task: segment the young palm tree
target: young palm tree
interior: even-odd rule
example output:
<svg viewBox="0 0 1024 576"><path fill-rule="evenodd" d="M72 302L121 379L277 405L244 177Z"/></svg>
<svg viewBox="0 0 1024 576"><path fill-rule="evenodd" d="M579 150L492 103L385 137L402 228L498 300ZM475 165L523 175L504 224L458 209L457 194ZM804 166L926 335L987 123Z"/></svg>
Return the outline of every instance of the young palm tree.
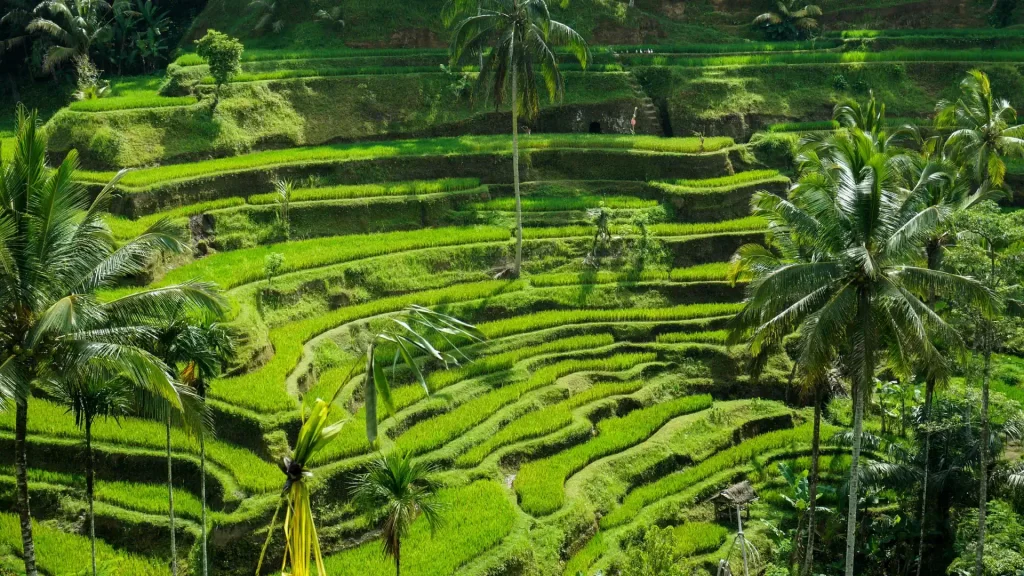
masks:
<svg viewBox="0 0 1024 576"><path fill-rule="evenodd" d="M786 200L764 192L753 197L754 212L768 219L773 245L783 258L760 246L743 246L736 256L746 268L755 271L743 310L736 316L734 338L748 337L754 354L800 328L802 336L799 361L810 379L825 376L845 346L852 351L842 362L852 376L854 409L846 556L846 576L853 576L860 454L865 396L871 391L879 350L888 353L895 364L918 362L938 371L944 364L929 335L939 333L944 341L957 341L958 336L920 300L919 295L933 290L985 306L990 304L989 292L973 280L916 266L925 240L943 216L941 208L915 209L916 200L902 197L896 190L893 158L880 151L871 135L855 129L843 134L834 134L816 149L806 150L801 156L802 176Z"/></svg>
<svg viewBox="0 0 1024 576"><path fill-rule="evenodd" d="M754 19L752 25L764 28L770 37L777 39L788 40L804 38L814 34L819 29L819 24L816 18L822 15L820 7L813 4L809 4L800 9L797 4L798 0L779 0L776 4L776 10L761 14Z"/></svg>
<svg viewBox="0 0 1024 576"><path fill-rule="evenodd" d="M414 462L411 456L397 451L376 457L368 466L367 472L356 477L352 485L352 493L355 501L381 523L383 554L392 557L395 564L396 576L400 576L402 538L407 535L413 522L421 515L426 519L433 534L441 524L441 507L436 498L437 486L430 478L433 469L425 464Z"/></svg>
<svg viewBox="0 0 1024 576"><path fill-rule="evenodd" d="M937 106L936 124L938 128L952 130L943 147L943 155L971 168L975 180L979 183L988 180L995 186L1002 186L1007 171L1003 157L1024 158L1024 125L1018 124L1016 111L1007 100L994 98L988 76L980 70L971 70L960 84L960 95L956 101L940 101Z"/></svg>
<svg viewBox="0 0 1024 576"><path fill-rule="evenodd" d="M97 363L121 374L178 410L183 402L166 365L150 352L153 333L149 323L155 317L180 308L219 310L224 304L208 284L191 283L141 291L106 302L97 301L93 293L126 276L141 273L154 255L164 250L180 252L187 248L165 221L156 224L139 237L119 247L101 218L120 174L91 201L88 192L74 181L78 155L73 151L52 171L45 166L46 141L38 129L38 116L20 107L17 112L17 132L12 159L0 170L0 395L15 403L15 461L18 501L26 575L37 575L28 494L26 441L31 389L38 384Z"/></svg>
<svg viewBox="0 0 1024 576"><path fill-rule="evenodd" d="M95 465L92 447L92 425L97 418L112 418L116 420L129 415L133 411L134 385L130 380L97 366L87 366L77 373L65 374L44 384L47 393L58 402L62 404L73 414L76 425L84 430L86 447L86 492L88 504L89 530L91 545L91 567L93 576L97 575L94 505Z"/></svg>
<svg viewBox="0 0 1024 576"><path fill-rule="evenodd" d="M25 30L32 33L40 32L51 37L55 43L45 54L43 62L43 71L50 72L59 65L77 56L88 58L92 43L104 37L111 32L112 11L111 6L106 0L45 0L37 5L33 12L34 17Z"/></svg>
<svg viewBox="0 0 1024 576"><path fill-rule="evenodd" d="M443 12L443 18L447 25L454 25L450 49L451 65L456 66L466 55L485 55L477 84L490 95L496 106L502 106L510 98L512 116L513 172L516 214L516 255L511 275L518 278L522 261L522 215L520 191L518 123L520 115L533 119L539 112L538 82L542 80L552 102L561 99L564 91L564 79L559 68L558 57L552 47L565 45L585 69L589 60L589 51L583 38L569 26L551 19L546 0L450 0Z"/></svg>

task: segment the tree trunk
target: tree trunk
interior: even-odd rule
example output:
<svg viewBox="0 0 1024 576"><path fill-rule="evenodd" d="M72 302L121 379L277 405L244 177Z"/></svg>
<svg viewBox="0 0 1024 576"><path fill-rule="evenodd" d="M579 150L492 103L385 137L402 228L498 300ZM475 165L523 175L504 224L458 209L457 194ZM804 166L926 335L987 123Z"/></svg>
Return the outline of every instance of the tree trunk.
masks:
<svg viewBox="0 0 1024 576"><path fill-rule="evenodd" d="M981 414L982 424L980 453L979 484L978 529L978 538L975 563L975 576L983 576L984 570L983 557L986 528L987 480L987 465L990 429L988 416L989 400L989 388L991 365L991 346L986 342L982 383L982 391Z"/></svg>
<svg viewBox="0 0 1024 576"><path fill-rule="evenodd" d="M821 383L817 382L814 394L815 399L812 444L811 467L808 490L808 509L807 540L804 564L801 571L801 576L806 576L810 574L813 568L813 552L815 532L815 522L816 502L819 477L820 433L822 395Z"/></svg>
<svg viewBox="0 0 1024 576"><path fill-rule="evenodd" d="M35 553L32 529L27 474L27 418L28 398L26 397L23 402L18 402L16 406L15 449L17 496L20 520L24 561L26 576L38 576L35 560Z"/></svg>
<svg viewBox="0 0 1024 576"><path fill-rule="evenodd" d="M523 233L522 224L522 210L520 190L519 159L518 130L518 107L517 80L515 67L513 63L511 88L512 94L512 116L513 150L514 189L515 199L516 223L516 251L513 272L513 276L517 278L521 275Z"/></svg>
<svg viewBox="0 0 1024 576"><path fill-rule="evenodd" d="M926 524L928 486L930 471L930 420L935 384L935 378L929 377L926 383L926 395L924 409L925 432L924 441L924 465L921 495L921 509L919 521L920 526L919 531L918 558L916 576L921 576L922 567L924 563L924 544Z"/></svg>
<svg viewBox="0 0 1024 576"><path fill-rule="evenodd" d="M172 576L177 576L177 566L176 543L174 506L172 464L171 439L171 415L168 407L166 426L167 469L169 505L169 520L170 536L171 558L171 572Z"/></svg>
<svg viewBox="0 0 1024 576"><path fill-rule="evenodd" d="M401 559L400 561L401 551L401 543L400 538L396 538L395 553L394 559L395 563L396 572L396 576L400 576L400 567Z"/></svg>
<svg viewBox="0 0 1024 576"><path fill-rule="evenodd" d="M89 510L89 525L91 552L91 559L92 575L96 576L97 572L96 559L96 546L95 527L94 504L94 458L91 443L91 432L92 418L87 416L85 420L86 452L86 481L87 495Z"/></svg>
<svg viewBox="0 0 1024 576"><path fill-rule="evenodd" d="M205 469L205 435L201 430L199 436L201 474L200 478L201 514L202 527L201 528L201 546L202 576L208 576L207 522L206 478ZM201 399L205 404L205 384L199 381L197 388Z"/></svg>
<svg viewBox="0 0 1024 576"><path fill-rule="evenodd" d="M871 388L873 372L872 330L870 316L870 295L863 288L859 297L858 313L862 331L863 361L861 381L854 389L854 407L853 440L849 485L848 516L846 542L845 576L854 576L854 562L856 550L856 532L859 489L859 462L863 429L864 397Z"/></svg>

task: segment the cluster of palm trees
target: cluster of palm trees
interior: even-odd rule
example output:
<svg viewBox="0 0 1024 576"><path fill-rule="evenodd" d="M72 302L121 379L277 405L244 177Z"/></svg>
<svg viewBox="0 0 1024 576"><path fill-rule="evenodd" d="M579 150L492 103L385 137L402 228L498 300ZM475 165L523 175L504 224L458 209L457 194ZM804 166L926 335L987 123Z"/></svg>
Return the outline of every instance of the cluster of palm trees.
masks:
<svg viewBox="0 0 1024 576"><path fill-rule="evenodd" d="M97 292L144 272L154 257L163 252L183 252L190 248L167 221L159 222L135 239L118 245L101 218L122 171L95 197L74 180L78 156L72 151L57 168L46 167L46 142L36 114L19 107L13 156L0 170L0 409L14 409L16 485L26 575L37 575L27 476L27 448L31 399L37 395L65 405L85 434L89 528L93 541L92 574L96 574L93 502L95 468L91 428L98 419L136 415L166 422L168 443L168 479L172 542L174 531L170 436L171 425L181 425L197 436L205 472L204 438L211 430L203 403L208 379L218 372L232 352L231 335L218 320L225 311L225 302L212 284L193 282L136 292L111 299L101 299ZM205 574L205 502L204 498L203 553ZM175 571L177 554L172 545L172 560Z"/></svg>
<svg viewBox="0 0 1024 576"><path fill-rule="evenodd" d="M922 375L927 383L924 413L927 421L936 384L945 381L954 369L957 353L966 345L935 304L942 301L986 319L1002 312L1002 302L992 285L943 267L943 252L958 238L953 219L999 193L1006 171L1004 158L1024 156L1024 126L1016 125L1016 114L1006 101L994 99L986 74L972 70L961 83L958 99L939 103L934 137L923 139L910 127L887 133L884 106L872 99L866 106L851 104L836 107L835 116L845 129L823 136L805 138L798 158L799 176L786 198L760 192L753 199L753 212L768 219L767 245L746 245L736 253L734 273L750 279L745 306L735 321L734 339L748 341L755 356L780 349L785 339L797 336L795 368L815 394L815 422L820 420L821 391L835 378L849 380L854 409L847 520L845 574L854 575L864 409L878 370L906 377ZM975 336L973 343L986 357L982 391L982 438L987 437L989 371L993 340ZM981 575L985 501L987 442L982 442L980 469L979 536L977 575ZM814 514L817 467L812 465L806 557L801 574L810 574L813 563ZM927 498L927 467L922 482L922 511ZM924 532L922 527L919 556L923 556Z"/></svg>

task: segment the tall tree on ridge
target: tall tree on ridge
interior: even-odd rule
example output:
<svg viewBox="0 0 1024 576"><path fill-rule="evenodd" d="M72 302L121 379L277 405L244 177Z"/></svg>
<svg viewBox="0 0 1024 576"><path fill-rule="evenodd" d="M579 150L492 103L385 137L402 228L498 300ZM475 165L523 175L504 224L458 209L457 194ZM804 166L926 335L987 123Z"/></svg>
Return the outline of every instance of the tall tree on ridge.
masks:
<svg viewBox="0 0 1024 576"><path fill-rule="evenodd" d="M38 129L38 116L19 106L13 157L0 168L0 409L15 403L15 448L16 488L26 575L37 576L27 477L27 450L28 416L32 388L66 371L77 371L96 362L108 367L178 410L183 403L166 365L139 343L152 339L151 319L177 308L220 309L224 304L208 284L192 283L140 291L105 302L97 301L95 292L125 277L142 272L154 255L164 251L182 252L187 248L165 221L157 223L138 238L118 246L101 217L122 171L93 199L74 179L78 154L73 151L53 170L46 168L46 139Z"/></svg>
<svg viewBox="0 0 1024 576"><path fill-rule="evenodd" d="M552 20L546 0L449 0L441 14L447 26L454 25L450 50L451 65L455 66L467 55L485 55L478 79L478 86L487 92L498 108L510 99L512 116L513 172L516 214L516 254L511 276L519 277L522 261L522 214L519 165L519 117L535 118L540 108L538 81L543 81L552 102L560 100L564 91L564 81L553 46L565 45L585 69L589 61L589 51L583 38L568 25Z"/></svg>

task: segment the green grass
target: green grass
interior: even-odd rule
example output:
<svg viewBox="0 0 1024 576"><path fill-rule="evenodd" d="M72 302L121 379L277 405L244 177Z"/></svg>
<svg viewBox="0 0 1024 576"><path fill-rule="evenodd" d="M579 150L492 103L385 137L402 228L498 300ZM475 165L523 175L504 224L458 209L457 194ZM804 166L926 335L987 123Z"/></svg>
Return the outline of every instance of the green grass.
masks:
<svg viewBox="0 0 1024 576"><path fill-rule="evenodd" d="M595 285L614 283L628 284L632 283L669 280L680 282L723 281L727 279L732 265L724 261L668 270L646 269L640 272L630 271L623 272L601 271L564 272L540 274L529 277L531 284L538 287L543 286Z"/></svg>
<svg viewBox="0 0 1024 576"><path fill-rule="evenodd" d="M757 231L765 229L766 221L762 218L753 216L743 218L712 222L680 223L663 223L649 225L648 229L651 234L657 236L686 236L734 232ZM592 237L596 231L596 226L566 226L562 227L540 227L524 228L523 233L524 239L539 239L585 237Z"/></svg>
<svg viewBox="0 0 1024 576"><path fill-rule="evenodd" d="M557 379L572 373L597 371L616 372L654 361L657 356L652 353L629 353L615 355L607 358L566 360L541 368L530 375L526 381L506 385L491 392L485 393L459 406L445 414L416 424L396 439L397 446L411 453L421 453L441 447L481 422L499 409L517 400L525 393L555 383Z"/></svg>
<svg viewBox="0 0 1024 576"><path fill-rule="evenodd" d="M270 254L281 254L283 258L280 274L417 249L487 242L496 242L509 239L511 234L507 229L494 227L466 227L462 228L445 228L357 235L338 236L288 242L220 253L201 259L171 271L158 282L157 286L166 286L198 278L216 281L221 288L229 289L265 278L265 260Z"/></svg>
<svg viewBox="0 0 1024 576"><path fill-rule="evenodd" d="M589 574L588 569L600 556L605 551L606 545L603 532L598 531L587 542L585 546L574 554L566 563L563 572L563 576L577 576L581 573L585 575Z"/></svg>
<svg viewBox="0 0 1024 576"><path fill-rule="evenodd" d="M706 522L689 522L680 526L675 527L672 532L675 542L676 550L682 557L688 557L715 551L723 545L729 533L728 529L718 524Z"/></svg>
<svg viewBox="0 0 1024 576"><path fill-rule="evenodd" d="M311 164L418 155L453 155L483 153L509 153L511 149L511 137L500 136L471 136L372 143L354 143L280 149L202 161L138 169L127 174L120 182L123 187L138 188L231 172L300 164ZM581 149L609 149L694 154L701 150L698 138L663 138L652 136L628 136L577 134L528 135L520 138L520 147L525 150L576 148ZM704 140L704 151L711 152L734 146L733 139L726 137L715 137ZM110 172L79 171L78 175L83 181L105 183L114 175Z"/></svg>
<svg viewBox="0 0 1024 576"><path fill-rule="evenodd" d="M531 212L558 211L579 211L603 206L609 209L641 209L659 206L659 201L627 196L579 196L562 198L558 197L527 197L521 199L522 211ZM466 208L472 210L497 211L505 211L510 212L515 210L515 198L497 198L484 202L471 204Z"/></svg>
<svg viewBox="0 0 1024 576"><path fill-rule="evenodd" d="M601 527L606 529L626 523L634 519L641 509L666 497L679 492L718 473L750 461L754 457L765 453L800 444L809 444L812 434L812 426L808 424L792 429L772 432L744 441L738 445L720 452L684 470L670 474L650 483L639 487L628 494L620 506L612 510L601 519ZM823 441L828 440L837 430L827 425L822 427L821 434Z"/></svg>
<svg viewBox="0 0 1024 576"><path fill-rule="evenodd" d="M283 69L263 72L243 72L232 76L230 82L235 83L304 78L334 77L345 76L373 76L432 73L442 73L437 66L362 66L350 67L328 66L318 66L316 67ZM202 79L201 84L211 86L216 83L212 76L208 76ZM473 67L463 67L462 71L473 71Z"/></svg>
<svg viewBox="0 0 1024 576"><path fill-rule="evenodd" d="M33 532L37 564L42 571L55 576L70 576L84 573L90 565L91 561L90 541L87 537L65 532L51 526L33 521ZM164 561L140 556L115 549L101 540L97 540L97 562L106 576L142 576L170 574ZM20 554L22 550L20 523L17 515L9 513L0 513L0 543L11 548Z"/></svg>
<svg viewBox="0 0 1024 576"><path fill-rule="evenodd" d="M494 435L481 444L477 445L457 459L456 464L461 467L468 467L476 465L488 455L499 448L527 439L539 437L567 426L572 420L573 410L597 400L611 396L629 394L643 387L643 381L633 381L622 383L615 382L599 383L559 403L516 419L504 426Z"/></svg>
<svg viewBox="0 0 1024 576"><path fill-rule="evenodd" d="M740 185L769 180L779 176L778 170L765 169L767 170L753 170L740 172L730 175L719 177L704 179L678 179L667 183L682 187L698 189L711 188L730 188Z"/></svg>
<svg viewBox="0 0 1024 576"><path fill-rule="evenodd" d="M761 66L804 64L838 64L884 62L1015 62L1024 61L1024 51L1010 50L928 50L894 49L877 52L807 52L696 57L657 56L651 57L624 57L623 62L628 65L693 67L716 67Z"/></svg>
<svg viewBox="0 0 1024 576"><path fill-rule="evenodd" d="M425 194L469 190L481 186L478 178L446 178L441 180L400 182L381 184L351 185L295 189L290 196L290 201L297 202L394 196ZM247 203L258 205L276 204L280 195L275 192L250 196Z"/></svg>
<svg viewBox="0 0 1024 576"><path fill-rule="evenodd" d="M156 108L178 106L188 106L196 103L197 99L191 96L175 97L167 97L156 95L148 95L144 96L137 96L109 97L71 102L69 109L80 112L102 112L146 108Z"/></svg>
<svg viewBox="0 0 1024 576"><path fill-rule="evenodd" d="M281 474L277 466L263 461L252 452L217 440L211 440L206 443L207 456L210 461L227 469L242 488L260 494L280 489ZM94 442L126 447L135 447L161 451L166 450L166 429L162 423L134 418L125 418L120 424L112 420L97 421L93 426ZM28 424L29 434L52 438L66 438L84 441L84 433L75 425L74 418L62 407L42 399L36 399L30 402ZM197 444L177 427L172 432L172 447L176 453L197 454ZM14 411L0 412L0 429L14 431Z"/></svg>
<svg viewBox="0 0 1024 576"><path fill-rule="evenodd" d="M633 411L625 416L601 421L597 426L597 434L593 439L550 457L525 464L520 469L513 485L520 498L520 505L527 512L534 515L545 515L557 511L564 502L563 484L569 476L600 457L615 453L644 440L673 418L686 414L710 408L713 402L709 394L681 398Z"/></svg>
<svg viewBox="0 0 1024 576"><path fill-rule="evenodd" d="M767 131L772 133L785 132L822 131L832 131L840 128L840 124L834 120L816 121L794 122L776 123L768 126Z"/></svg>
<svg viewBox="0 0 1024 576"><path fill-rule="evenodd" d="M168 493L166 485L145 484L121 481L114 482L104 481L98 481L95 488L97 500L128 509L155 515L167 515L169 511ZM196 521L201 521L202 507L201 501L190 492L182 489L175 488L174 493L175 514L189 518Z"/></svg>
<svg viewBox="0 0 1024 576"><path fill-rule="evenodd" d="M243 205L245 201L241 198L224 198L180 207L165 211L144 216L135 220L111 215L104 218L116 240L127 240L132 239L144 233L154 224L164 219L177 220L206 213L211 211Z"/></svg>
<svg viewBox="0 0 1024 576"><path fill-rule="evenodd" d="M584 309L547 311L479 324L478 328L489 338L495 338L553 327L574 324L604 322L655 322L717 317L735 314L743 307L741 303L711 303L686 305L664 308L628 309Z"/></svg>
<svg viewBox="0 0 1024 576"><path fill-rule="evenodd" d="M730 334L728 330L716 330L714 331L704 331L688 333L686 332L676 332L661 334L656 337L657 343L685 343L696 342L714 344L726 344Z"/></svg>
<svg viewBox="0 0 1024 576"><path fill-rule="evenodd" d="M479 481L465 487L446 490L441 493L443 529L433 536L425 519L421 517L413 523L411 530L402 540L402 572L419 576L447 576L455 573L463 565L499 544L512 531L517 515L514 506L498 482ZM325 559L326 572L334 576L393 576L395 568L391 559L382 555L380 540L373 540L330 556Z"/></svg>

